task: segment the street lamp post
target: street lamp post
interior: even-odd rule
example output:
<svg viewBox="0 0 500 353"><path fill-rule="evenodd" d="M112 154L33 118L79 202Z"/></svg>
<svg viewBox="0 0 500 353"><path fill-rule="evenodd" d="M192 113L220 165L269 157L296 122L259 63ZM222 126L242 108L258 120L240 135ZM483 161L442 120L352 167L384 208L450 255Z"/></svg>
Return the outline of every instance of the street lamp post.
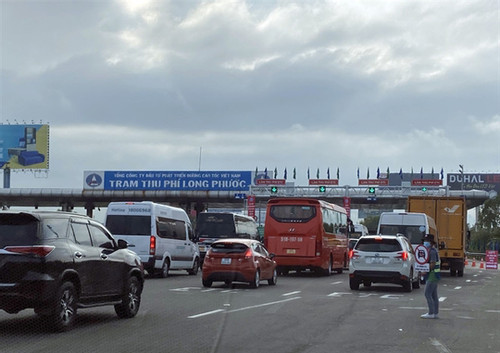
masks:
<svg viewBox="0 0 500 353"><path fill-rule="evenodd" d="M459 168L461 169L459 169L461 176L461 190L463 196L464 188L464 171L463 164L459 164Z"/></svg>

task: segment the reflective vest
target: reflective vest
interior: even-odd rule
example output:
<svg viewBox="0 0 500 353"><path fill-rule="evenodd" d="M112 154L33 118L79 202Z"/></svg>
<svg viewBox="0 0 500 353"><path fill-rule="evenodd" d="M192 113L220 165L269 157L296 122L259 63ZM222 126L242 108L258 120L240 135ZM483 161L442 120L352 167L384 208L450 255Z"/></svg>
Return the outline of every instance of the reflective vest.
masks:
<svg viewBox="0 0 500 353"><path fill-rule="evenodd" d="M431 248L430 252L431 251L435 251L437 256L437 260L435 263L434 269L430 272L434 273L434 277L438 280L440 279L440 260L438 251L434 248ZM433 280L432 275L431 277L429 273L430 278L431 282ZM429 261L430 263L430 258Z"/></svg>

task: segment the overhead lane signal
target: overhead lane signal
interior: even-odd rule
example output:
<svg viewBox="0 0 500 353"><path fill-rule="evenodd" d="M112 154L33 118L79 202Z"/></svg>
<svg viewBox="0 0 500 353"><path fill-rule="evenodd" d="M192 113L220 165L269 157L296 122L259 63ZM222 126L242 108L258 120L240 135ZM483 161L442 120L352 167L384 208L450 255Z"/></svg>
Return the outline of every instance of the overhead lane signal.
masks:
<svg viewBox="0 0 500 353"><path fill-rule="evenodd" d="M270 190L272 194L276 194L278 191L278 187L274 186L273 185L270 189Z"/></svg>
<svg viewBox="0 0 500 353"><path fill-rule="evenodd" d="M374 188L376 187L370 187L368 190L369 193L371 194L375 194L376 189Z"/></svg>
<svg viewBox="0 0 500 353"><path fill-rule="evenodd" d="M319 186L319 192L321 193L325 193L326 191L326 186Z"/></svg>

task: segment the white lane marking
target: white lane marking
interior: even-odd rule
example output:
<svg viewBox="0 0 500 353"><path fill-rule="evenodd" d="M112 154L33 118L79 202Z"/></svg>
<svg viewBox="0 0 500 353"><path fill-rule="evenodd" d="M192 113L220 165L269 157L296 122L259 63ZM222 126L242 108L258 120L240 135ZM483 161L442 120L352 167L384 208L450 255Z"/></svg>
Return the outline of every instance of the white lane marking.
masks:
<svg viewBox="0 0 500 353"><path fill-rule="evenodd" d="M458 286L453 289L458 290L462 288L461 286Z"/></svg>
<svg viewBox="0 0 500 353"><path fill-rule="evenodd" d="M207 292L215 291L218 289L213 288L211 289L205 289L200 292L204 292L202 293Z"/></svg>
<svg viewBox="0 0 500 353"><path fill-rule="evenodd" d="M437 351L441 353L451 353L451 351L444 345L436 339L434 338L430 338L430 341L433 346L436 347Z"/></svg>
<svg viewBox="0 0 500 353"><path fill-rule="evenodd" d="M486 310L486 312L491 313L500 313L500 310Z"/></svg>
<svg viewBox="0 0 500 353"><path fill-rule="evenodd" d="M389 295L384 295L379 298L384 299L400 299L398 298L403 297L403 295L397 295L387 294Z"/></svg>
<svg viewBox="0 0 500 353"><path fill-rule="evenodd" d="M337 281L330 284L334 285L341 284L344 282L340 281Z"/></svg>
<svg viewBox="0 0 500 353"><path fill-rule="evenodd" d="M373 293L370 293L366 294L359 294L359 298L364 298L372 296L376 296L378 295Z"/></svg>
<svg viewBox="0 0 500 353"><path fill-rule="evenodd" d="M475 319L475 318L467 316L457 316L457 318L464 319L472 320Z"/></svg>
<svg viewBox="0 0 500 353"><path fill-rule="evenodd" d="M428 310L428 307L399 307L399 309L410 310ZM443 311L451 311L454 309L448 308L441 308L438 310Z"/></svg>
<svg viewBox="0 0 500 353"><path fill-rule="evenodd" d="M439 300L439 302L443 302L448 298L446 297L440 297Z"/></svg>
<svg viewBox="0 0 500 353"><path fill-rule="evenodd" d="M286 299L283 300L266 303L250 306L232 310L226 312L229 313L230 313L242 311L267 306L284 303L290 301L298 299L301 299L301 297L294 297Z"/></svg>
<svg viewBox="0 0 500 353"><path fill-rule="evenodd" d="M240 311L248 310L266 306L283 303L302 298L300 297L291 297L293 298L288 298L283 300L266 303L241 308L232 310L218 309L207 312L194 315L188 316L189 319L192 319L206 316L222 312L228 313L232 313Z"/></svg>
<svg viewBox="0 0 500 353"><path fill-rule="evenodd" d="M288 296L298 294L302 292L300 291L292 291L294 292L291 292L287 293L281 295L283 296Z"/></svg>
<svg viewBox="0 0 500 353"><path fill-rule="evenodd" d="M213 314L220 312L226 311L223 309L217 309L212 311L199 314L190 316L187 317L191 319L193 318L197 318Z"/></svg>
<svg viewBox="0 0 500 353"><path fill-rule="evenodd" d="M468 279L467 281L466 279L466 283L470 283L472 281Z"/></svg>
<svg viewBox="0 0 500 353"><path fill-rule="evenodd" d="M190 290L195 289L199 290L201 288L197 287L183 287L185 288L180 288L170 289L170 291L173 291L186 292Z"/></svg>
<svg viewBox="0 0 500 353"><path fill-rule="evenodd" d="M342 297L344 295L350 295L353 293L339 292L336 292L332 293L326 296L331 297Z"/></svg>

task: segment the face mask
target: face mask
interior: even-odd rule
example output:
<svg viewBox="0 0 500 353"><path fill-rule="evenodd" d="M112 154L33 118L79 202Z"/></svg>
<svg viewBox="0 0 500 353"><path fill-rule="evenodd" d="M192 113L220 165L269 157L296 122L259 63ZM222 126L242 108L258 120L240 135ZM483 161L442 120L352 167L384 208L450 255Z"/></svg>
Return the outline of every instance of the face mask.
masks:
<svg viewBox="0 0 500 353"><path fill-rule="evenodd" d="M431 243L427 241L426 240L423 244L425 247L430 248L431 247Z"/></svg>

